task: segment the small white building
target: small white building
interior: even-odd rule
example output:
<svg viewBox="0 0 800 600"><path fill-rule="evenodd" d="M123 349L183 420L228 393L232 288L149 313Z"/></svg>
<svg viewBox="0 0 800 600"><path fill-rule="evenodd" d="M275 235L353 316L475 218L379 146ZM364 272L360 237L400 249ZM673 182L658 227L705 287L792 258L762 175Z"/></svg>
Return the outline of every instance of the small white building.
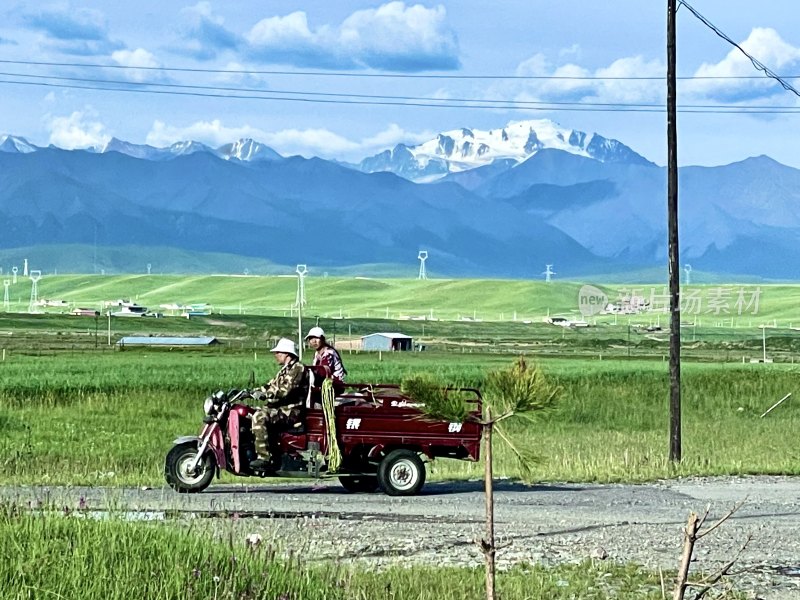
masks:
<svg viewBox="0 0 800 600"><path fill-rule="evenodd" d="M361 346L363 350L384 351L408 351L413 350L413 340L410 336L399 333L374 333L361 337Z"/></svg>

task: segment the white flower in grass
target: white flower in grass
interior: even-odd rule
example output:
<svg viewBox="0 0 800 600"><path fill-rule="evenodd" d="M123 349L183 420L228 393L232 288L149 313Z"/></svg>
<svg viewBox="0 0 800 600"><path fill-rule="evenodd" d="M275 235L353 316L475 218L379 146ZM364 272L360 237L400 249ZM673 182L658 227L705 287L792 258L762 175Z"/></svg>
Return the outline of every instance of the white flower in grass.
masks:
<svg viewBox="0 0 800 600"><path fill-rule="evenodd" d="M259 534L253 533L246 537L246 543L250 546L255 547L261 544L264 538Z"/></svg>
<svg viewBox="0 0 800 600"><path fill-rule="evenodd" d="M220 582L220 577L215 575L214 577L213 575L213 581L216 585L217 584Z"/></svg>

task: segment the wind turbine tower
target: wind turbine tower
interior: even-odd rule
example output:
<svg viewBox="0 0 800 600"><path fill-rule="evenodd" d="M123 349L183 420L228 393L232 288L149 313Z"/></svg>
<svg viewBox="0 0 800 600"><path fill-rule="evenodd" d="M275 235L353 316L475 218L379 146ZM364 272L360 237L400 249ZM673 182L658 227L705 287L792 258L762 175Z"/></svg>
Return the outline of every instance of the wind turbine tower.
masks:
<svg viewBox="0 0 800 600"><path fill-rule="evenodd" d="M17 266L13 266L11 270L12 270L13 279L12 280L12 284L16 284L17 282L18 267Z"/></svg>
<svg viewBox="0 0 800 600"><path fill-rule="evenodd" d="M9 288L10 284L11 286L11 281L7 279L3 281L4 289L3 310L8 313L10 309Z"/></svg>
<svg viewBox="0 0 800 600"><path fill-rule="evenodd" d="M31 294L29 308L29 313L35 313L38 301L38 282L41 278L41 270L31 270L29 274L32 283L31 290Z"/></svg>
<svg viewBox="0 0 800 600"><path fill-rule="evenodd" d="M688 286L691 282L691 277L692 267L690 264L686 264L684 268L685 273L686 277L686 282L685 282Z"/></svg>
<svg viewBox="0 0 800 600"><path fill-rule="evenodd" d="M306 264L298 264L296 268L296 272L298 276L298 283L295 306L299 309L306 305L306 301L304 285L304 279L308 271Z"/></svg>
<svg viewBox="0 0 800 600"><path fill-rule="evenodd" d="M556 275L556 272L552 271L553 264L546 264L546 270L541 274L545 275L545 282L549 283L550 282L552 281L552 275Z"/></svg>
<svg viewBox="0 0 800 600"><path fill-rule="evenodd" d="M418 258L420 262L420 267L419 272L418 279L423 280L427 280L426 267L425 263L428 257L428 252L424 250L418 252Z"/></svg>
<svg viewBox="0 0 800 600"><path fill-rule="evenodd" d="M28 265L28 259L24 259L23 276L27 277L29 276Z"/></svg>

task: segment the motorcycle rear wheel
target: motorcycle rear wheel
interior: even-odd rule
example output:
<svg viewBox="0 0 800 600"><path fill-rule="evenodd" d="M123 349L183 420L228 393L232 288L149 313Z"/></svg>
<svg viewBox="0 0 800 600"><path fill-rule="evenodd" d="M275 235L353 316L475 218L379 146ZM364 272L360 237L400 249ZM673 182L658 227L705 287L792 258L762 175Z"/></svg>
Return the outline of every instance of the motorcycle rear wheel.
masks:
<svg viewBox="0 0 800 600"><path fill-rule="evenodd" d="M189 467L197 455L198 449L196 442L188 442L174 446L167 455L165 462L165 478L168 484L176 491L180 493L199 493L206 489L212 481L215 471L214 461L210 453L206 453L200 460L194 473L189 471Z"/></svg>

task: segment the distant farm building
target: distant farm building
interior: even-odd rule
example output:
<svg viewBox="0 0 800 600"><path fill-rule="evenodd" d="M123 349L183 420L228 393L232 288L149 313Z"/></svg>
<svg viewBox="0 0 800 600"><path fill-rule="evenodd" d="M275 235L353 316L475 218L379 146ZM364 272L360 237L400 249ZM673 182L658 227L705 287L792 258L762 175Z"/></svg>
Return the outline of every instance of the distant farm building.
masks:
<svg viewBox="0 0 800 600"><path fill-rule="evenodd" d="M383 351L408 351L413 350L413 340L410 336L399 333L376 333L361 337L362 350Z"/></svg>
<svg viewBox="0 0 800 600"><path fill-rule="evenodd" d="M120 339L117 344L120 348L129 347L155 346L162 347L203 347L215 345L221 343L214 337L177 337L155 336L128 336Z"/></svg>

